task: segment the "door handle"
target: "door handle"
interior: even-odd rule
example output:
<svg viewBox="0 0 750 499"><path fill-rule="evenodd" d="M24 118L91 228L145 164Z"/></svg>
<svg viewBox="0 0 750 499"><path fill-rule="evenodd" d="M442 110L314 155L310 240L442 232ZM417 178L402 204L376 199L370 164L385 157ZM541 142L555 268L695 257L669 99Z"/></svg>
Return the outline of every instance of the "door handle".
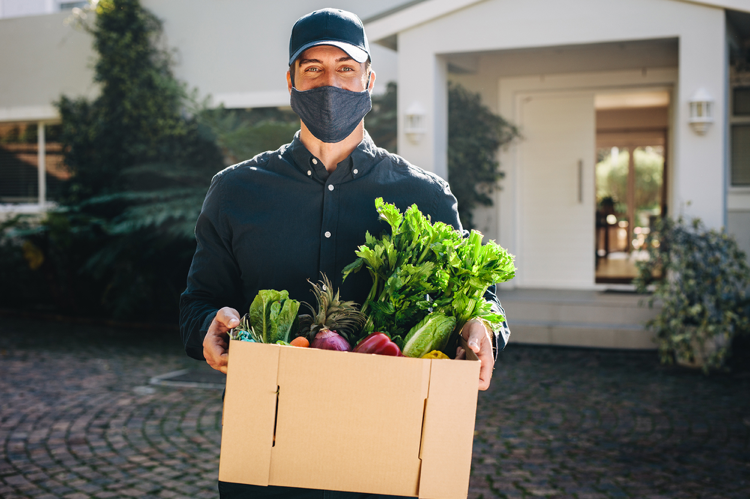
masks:
<svg viewBox="0 0 750 499"><path fill-rule="evenodd" d="M581 204L583 203L583 160L579 158L578 164L578 168L577 172L578 176L578 203Z"/></svg>

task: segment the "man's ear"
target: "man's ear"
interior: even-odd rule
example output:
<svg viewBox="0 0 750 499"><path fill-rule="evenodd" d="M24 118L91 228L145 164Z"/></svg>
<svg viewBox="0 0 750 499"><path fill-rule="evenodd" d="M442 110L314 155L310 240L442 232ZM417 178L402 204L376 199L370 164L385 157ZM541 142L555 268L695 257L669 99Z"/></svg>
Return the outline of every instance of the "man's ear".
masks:
<svg viewBox="0 0 750 499"><path fill-rule="evenodd" d="M290 70L288 70L286 74L286 76L288 88L289 93L291 94L292 87L291 74Z"/></svg>
<svg viewBox="0 0 750 499"><path fill-rule="evenodd" d="M371 94L373 90L376 77L376 73L372 70L370 71L369 80L368 90Z"/></svg>

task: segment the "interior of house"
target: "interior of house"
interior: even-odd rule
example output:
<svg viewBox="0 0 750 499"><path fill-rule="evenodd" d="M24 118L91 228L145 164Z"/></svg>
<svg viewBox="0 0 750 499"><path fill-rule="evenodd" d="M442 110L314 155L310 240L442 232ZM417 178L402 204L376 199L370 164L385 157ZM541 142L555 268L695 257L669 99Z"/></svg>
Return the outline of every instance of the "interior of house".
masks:
<svg viewBox="0 0 750 499"><path fill-rule="evenodd" d="M665 90L631 93L598 94L595 98L596 118L596 211L595 215L596 267L596 284L630 284L637 273L636 261L646 258L646 239L658 217L666 214L668 177L667 159L670 92Z"/></svg>

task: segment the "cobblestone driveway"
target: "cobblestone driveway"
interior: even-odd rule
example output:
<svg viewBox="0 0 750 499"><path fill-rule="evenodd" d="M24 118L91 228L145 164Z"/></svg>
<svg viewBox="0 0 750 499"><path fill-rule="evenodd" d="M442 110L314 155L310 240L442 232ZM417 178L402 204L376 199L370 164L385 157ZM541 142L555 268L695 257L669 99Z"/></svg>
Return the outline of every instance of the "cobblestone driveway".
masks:
<svg viewBox="0 0 750 499"><path fill-rule="evenodd" d="M747 372L709 378L691 372L662 368L656 363L654 354L511 346L502 355L491 390L479 396L470 499L502 497L641 498L750 498L750 377ZM0 498L216 497L221 402L219 390L149 386L150 377L199 364L184 357L176 334L130 331L5 318L0 319Z"/></svg>

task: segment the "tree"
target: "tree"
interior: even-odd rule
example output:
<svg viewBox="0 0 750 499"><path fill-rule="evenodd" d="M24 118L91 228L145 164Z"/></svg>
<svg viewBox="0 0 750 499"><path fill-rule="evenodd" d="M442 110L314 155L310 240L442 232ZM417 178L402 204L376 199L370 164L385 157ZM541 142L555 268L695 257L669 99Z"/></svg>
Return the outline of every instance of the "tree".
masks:
<svg viewBox="0 0 750 499"><path fill-rule="evenodd" d="M222 153L210 128L201 121L201 111L194 98L172 74L169 50L163 47L161 22L136 0L101 0L94 6L78 13L74 24L91 34L98 57L95 66L95 80L100 86L100 95L92 101L62 97L57 104L62 118L59 136L64 148L64 161L73 176L64 189L59 209L50 211L41 224L18 224L3 240L3 252L20 251L28 264L27 282L45 282L46 288L37 293L37 303L53 303L55 311L70 314L101 315L131 320L176 319L179 293L184 289L186 272L195 248L193 229L211 176L224 166Z"/></svg>
<svg viewBox="0 0 750 499"><path fill-rule="evenodd" d="M172 75L170 51L164 45L161 22L137 0L101 0L93 7L77 13L74 24L91 34L98 57L95 66L95 81L100 84L101 94L94 100L62 98L57 104L62 118L61 133L65 163L72 174L59 208L50 212L40 225L20 222L0 242L0 253L10 255L7 261L27 261L27 268L0 268L0 273L33 286L45 285L46 289L37 291L34 303L68 314L100 315L130 320L176 321L179 294L184 290L186 274L195 250L194 227L211 177L228 163L241 161L288 142L300 124L295 114L275 109L242 110L208 109L208 99L199 103L196 91L190 92ZM4 298L28 307L29 301L1 294Z"/></svg>
<svg viewBox="0 0 750 499"><path fill-rule="evenodd" d="M469 91L460 85L451 83L449 87L448 148L448 171L451 188L458 201L458 207L462 223L467 228L473 228L472 211L478 206L492 206L493 202L490 195L497 187L497 183L505 174L499 170L499 163L496 158L499 148L510 143L520 135L517 128L482 104L480 95Z"/></svg>
<svg viewBox="0 0 750 499"><path fill-rule="evenodd" d="M101 94L94 100L61 98L57 105L62 119L62 142L65 147L65 163L73 175L64 198L68 205L93 196L126 190L131 186L122 182L123 171L130 167L152 163L167 162L180 168L195 168L211 170L221 165L221 157L209 137L201 135L197 120L186 113L186 89L172 76L170 52L162 47L162 24L153 14L141 6L139 0L99 0L94 9L81 12L74 23L92 35L95 49L99 56L95 66L94 80L100 85Z"/></svg>
<svg viewBox="0 0 750 499"><path fill-rule="evenodd" d="M394 82L388 82L386 92L378 96L372 96L373 108L368 114L365 119L365 125L368 132L376 145L387 150L392 153L397 154L397 84Z"/></svg>

